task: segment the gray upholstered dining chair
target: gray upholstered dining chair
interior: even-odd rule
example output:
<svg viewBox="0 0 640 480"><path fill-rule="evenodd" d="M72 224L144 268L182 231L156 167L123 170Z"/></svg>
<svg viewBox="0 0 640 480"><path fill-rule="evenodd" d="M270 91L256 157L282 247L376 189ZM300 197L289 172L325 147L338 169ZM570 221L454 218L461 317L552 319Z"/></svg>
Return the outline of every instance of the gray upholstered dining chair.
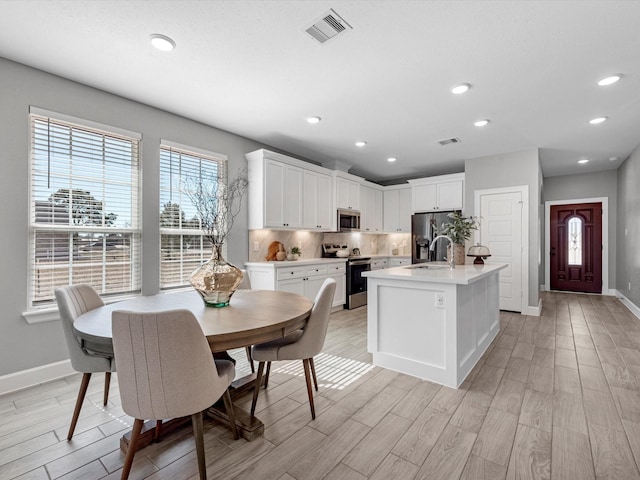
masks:
<svg viewBox="0 0 640 480"><path fill-rule="evenodd" d="M222 397L234 437L237 439L234 411L228 389L235 376L235 368L232 362L225 360L214 360L208 343L195 317L189 310L174 310L170 311L137 313L124 311L114 311L112 317L112 330L114 351L118 364L118 381L123 411L135 419L121 477L124 480L128 478L135 454L137 441L145 419L157 420L191 416L193 425L200 478L206 480L206 466L204 454L203 425L202 412Z"/></svg>
<svg viewBox="0 0 640 480"><path fill-rule="evenodd" d="M242 280L237 289L251 289L251 284L249 276L245 269L241 269L243 276ZM247 357L247 360L250 366L252 373L255 373L255 367L253 362L251 350L251 346L246 346L245 349Z"/></svg>
<svg viewBox="0 0 640 480"><path fill-rule="evenodd" d="M84 373L83 375L71 423L66 440L71 440L76 426L92 373L105 372L105 380L103 400L103 404L107 406L110 384L111 372L115 371L114 357L111 348L105 345L94 345L76 336L73 330L73 324L76 318L87 312L104 305L103 301L96 291L89 285L85 284L67 286L56 289L55 294L63 330L72 366L76 371Z"/></svg>
<svg viewBox="0 0 640 480"><path fill-rule="evenodd" d="M259 362L258 370L251 409L251 414L254 415L265 365L267 361L267 371L265 377L265 388L267 388L271 361L302 359L303 364L312 419L315 419L315 411L311 381L311 375L317 392L318 386L313 357L322 351L326 335L336 284L334 279L328 277L324 282L315 298L310 317L303 329L294 332L280 339L256 345L252 349L252 358Z"/></svg>

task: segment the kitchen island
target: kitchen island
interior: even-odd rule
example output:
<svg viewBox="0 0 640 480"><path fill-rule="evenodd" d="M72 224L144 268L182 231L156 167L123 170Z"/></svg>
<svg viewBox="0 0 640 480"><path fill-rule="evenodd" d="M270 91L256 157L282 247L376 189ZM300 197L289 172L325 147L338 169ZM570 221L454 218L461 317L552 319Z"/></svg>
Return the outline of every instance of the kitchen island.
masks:
<svg viewBox="0 0 640 480"><path fill-rule="evenodd" d="M495 337L499 330L499 270L507 266L502 264L482 265L459 265L453 270L445 263L429 263L372 271L363 274L368 280L368 351L373 354L373 364L455 388L459 387Z"/></svg>

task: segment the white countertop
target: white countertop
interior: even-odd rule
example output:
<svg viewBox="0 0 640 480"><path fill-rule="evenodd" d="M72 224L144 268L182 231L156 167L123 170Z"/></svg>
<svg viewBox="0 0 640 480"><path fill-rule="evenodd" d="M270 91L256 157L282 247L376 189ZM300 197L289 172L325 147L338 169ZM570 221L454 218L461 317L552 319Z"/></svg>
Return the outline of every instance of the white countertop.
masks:
<svg viewBox="0 0 640 480"><path fill-rule="evenodd" d="M455 284L468 285L496 271L507 267L507 264L492 264L476 265L470 264L458 265L452 270L446 262L429 262L423 264L390 268L363 272L363 276L369 278L381 279L402 280L437 283ZM438 268L415 268L425 265Z"/></svg>
<svg viewBox="0 0 640 480"><path fill-rule="evenodd" d="M249 262L245 262L245 266L255 267L260 266L285 267L310 265L315 264L320 264L342 262L346 262L347 258L339 258L311 258L307 259L301 258L297 260L293 261L271 261Z"/></svg>

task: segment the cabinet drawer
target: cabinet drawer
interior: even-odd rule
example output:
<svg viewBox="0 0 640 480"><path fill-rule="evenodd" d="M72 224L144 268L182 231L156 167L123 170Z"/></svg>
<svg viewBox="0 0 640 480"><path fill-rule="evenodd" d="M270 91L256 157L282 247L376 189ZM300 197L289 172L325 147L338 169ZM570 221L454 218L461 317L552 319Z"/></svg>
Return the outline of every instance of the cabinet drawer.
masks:
<svg viewBox="0 0 640 480"><path fill-rule="evenodd" d="M372 270L375 269L383 269L387 267L388 265L388 260L386 259L380 259L378 260L372 260L371 262L371 266Z"/></svg>
<svg viewBox="0 0 640 480"><path fill-rule="evenodd" d="M392 267L407 265L411 264L411 260L409 259L390 259L388 264Z"/></svg>
<svg viewBox="0 0 640 480"><path fill-rule="evenodd" d="M277 280L285 280L291 278L301 278L307 275L307 267L287 267L283 268L277 268Z"/></svg>
<svg viewBox="0 0 640 480"><path fill-rule="evenodd" d="M337 265L329 265L327 268L327 273L330 275L342 274L346 273L346 265L344 264L339 264Z"/></svg>
<svg viewBox="0 0 640 480"><path fill-rule="evenodd" d="M306 267L306 276L310 276L325 275L327 274L327 266L325 265L313 265Z"/></svg>

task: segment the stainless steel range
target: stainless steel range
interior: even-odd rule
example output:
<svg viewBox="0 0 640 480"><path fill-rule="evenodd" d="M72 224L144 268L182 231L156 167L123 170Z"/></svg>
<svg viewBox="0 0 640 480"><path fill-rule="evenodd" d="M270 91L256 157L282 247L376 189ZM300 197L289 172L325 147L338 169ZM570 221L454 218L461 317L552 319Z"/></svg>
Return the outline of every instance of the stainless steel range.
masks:
<svg viewBox="0 0 640 480"><path fill-rule="evenodd" d="M361 275L363 272L371 270L371 257L351 255L347 257L346 268L346 301L345 308L350 309L356 308L367 304L367 279ZM338 257L337 252L340 251L348 250L348 246L344 245L327 244L323 244L323 257L328 258L333 258Z"/></svg>

